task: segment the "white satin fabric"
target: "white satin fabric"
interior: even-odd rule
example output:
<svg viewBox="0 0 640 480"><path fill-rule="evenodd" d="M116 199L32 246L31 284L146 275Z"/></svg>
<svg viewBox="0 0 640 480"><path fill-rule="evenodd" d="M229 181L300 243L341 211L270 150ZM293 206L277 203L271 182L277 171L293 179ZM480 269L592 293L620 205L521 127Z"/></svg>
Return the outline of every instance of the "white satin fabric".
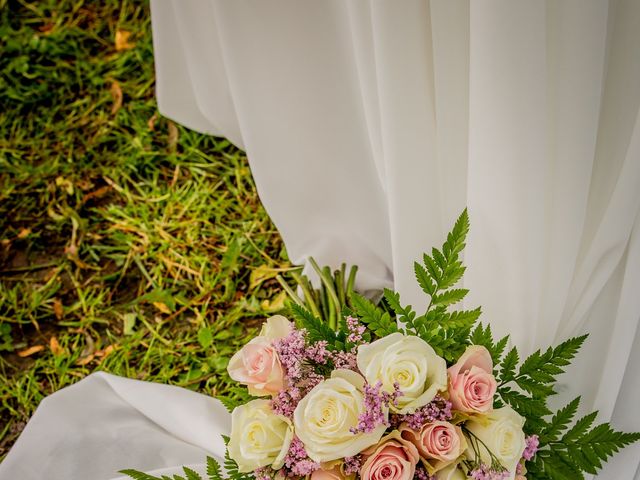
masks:
<svg viewBox="0 0 640 480"><path fill-rule="evenodd" d="M413 278L412 265L429 246L438 244L466 204L473 223L466 251L468 306L483 305L484 317L498 335L509 334L524 355L573 335L590 332L591 336L561 388L558 404L582 392L584 409L600 409L600 420L612 420L619 429L639 430L640 360L640 121L640 2L636 0L466 0L334 0L312 1L288 0L154 0L152 6L159 106L162 113L193 129L226 137L246 150L261 199L282 234L293 262L302 264L311 254L322 264L358 263L362 290L394 285L405 302L421 308L426 303ZM20 461L51 456L50 467L75 468L92 478L111 478L110 470L126 467L152 468L201 461L198 455L206 450L221 454L215 437L229 419L217 410L196 414L186 400L155 395L168 387L143 385L150 398L125 418L96 402L86 412L119 443L121 421L134 430L137 415L148 442L125 443L127 455L115 460L106 441L96 443L83 424L60 425L63 435L79 437L76 453L40 438L54 417L67 418L62 399L90 396L97 379L89 379L46 400L0 469L0 478L9 478ZM597 478L601 480L639 479L640 447L626 448ZM158 407L182 410L183 419L167 418L154 440L146 411ZM177 436L173 427L185 421L185 430ZM173 449L176 441L196 446ZM27 472L18 478L41 478ZM77 465L64 467L73 457Z"/></svg>

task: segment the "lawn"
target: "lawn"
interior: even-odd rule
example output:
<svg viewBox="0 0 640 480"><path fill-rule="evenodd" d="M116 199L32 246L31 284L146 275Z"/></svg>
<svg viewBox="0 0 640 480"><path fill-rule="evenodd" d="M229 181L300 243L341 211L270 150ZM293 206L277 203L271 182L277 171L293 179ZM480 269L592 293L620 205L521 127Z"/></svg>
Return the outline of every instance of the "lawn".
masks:
<svg viewBox="0 0 640 480"><path fill-rule="evenodd" d="M0 460L4 457L42 398L99 370L140 379L173 384L214 395L230 390L225 367L231 354L263 318L282 308L284 297L274 276L290 268L280 237L260 204L244 153L225 140L191 132L159 115L154 96L154 73L149 8L146 2L43 0L29 2L0 0Z"/></svg>

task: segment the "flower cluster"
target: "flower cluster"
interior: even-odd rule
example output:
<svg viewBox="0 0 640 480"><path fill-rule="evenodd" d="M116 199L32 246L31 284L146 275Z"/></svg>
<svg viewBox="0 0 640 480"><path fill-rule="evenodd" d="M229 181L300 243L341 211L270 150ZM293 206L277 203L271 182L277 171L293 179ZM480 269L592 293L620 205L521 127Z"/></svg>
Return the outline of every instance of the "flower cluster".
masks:
<svg viewBox="0 0 640 480"><path fill-rule="evenodd" d="M257 480L281 478L309 478L313 480L352 480L358 477L364 480L512 480L524 471L524 462L531 460L540 446L536 435L525 437L523 430L524 419L509 407L495 409L493 405L496 387L491 356L484 347L472 346L450 367L422 338L396 332L368 343L369 333L356 317L345 318L347 346L343 349L330 348L326 341L312 342L304 329L298 329L283 316L268 318L259 335L234 355L229 364L229 373L233 379L247 386L251 395L271 398L250 401L233 411L229 452L241 472L253 472Z"/></svg>

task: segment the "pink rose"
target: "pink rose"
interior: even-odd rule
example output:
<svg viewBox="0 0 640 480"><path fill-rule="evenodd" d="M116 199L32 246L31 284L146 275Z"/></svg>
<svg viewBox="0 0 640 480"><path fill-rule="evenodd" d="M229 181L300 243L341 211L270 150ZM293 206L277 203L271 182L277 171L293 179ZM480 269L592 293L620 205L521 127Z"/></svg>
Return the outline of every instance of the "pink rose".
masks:
<svg viewBox="0 0 640 480"><path fill-rule="evenodd" d="M426 459L433 459L449 463L457 459L466 450L466 441L460 427L454 425L445 421L436 421L425 425L417 432L406 427L402 429L402 436L416 446L420 455Z"/></svg>
<svg viewBox="0 0 640 480"><path fill-rule="evenodd" d="M493 409L493 400L497 387L496 381L492 373L493 365L490 354L485 347L473 345L468 347L457 363L448 369L449 377L449 394L453 409L469 413L485 413Z"/></svg>
<svg viewBox="0 0 640 480"><path fill-rule="evenodd" d="M415 431L406 427L402 427L402 437L409 441L415 445L420 455L429 464L433 471L438 471L457 460L467 448L467 444L461 428L445 421L436 421L424 425L420 431Z"/></svg>
<svg viewBox="0 0 640 480"><path fill-rule="evenodd" d="M284 371L271 340L260 336L253 339L232 357L227 368L229 374L232 379L247 386L250 394L256 396L274 395L284 388Z"/></svg>
<svg viewBox="0 0 640 480"><path fill-rule="evenodd" d="M342 473L339 466L336 466L329 470L319 469L311 473L310 480L344 480L345 476Z"/></svg>
<svg viewBox="0 0 640 480"><path fill-rule="evenodd" d="M402 438L400 432L396 430L387 435L381 439L377 446L371 447L363 452L364 460L360 473L362 480L412 480L415 472L415 467L419 460L419 454L415 446L410 442Z"/></svg>

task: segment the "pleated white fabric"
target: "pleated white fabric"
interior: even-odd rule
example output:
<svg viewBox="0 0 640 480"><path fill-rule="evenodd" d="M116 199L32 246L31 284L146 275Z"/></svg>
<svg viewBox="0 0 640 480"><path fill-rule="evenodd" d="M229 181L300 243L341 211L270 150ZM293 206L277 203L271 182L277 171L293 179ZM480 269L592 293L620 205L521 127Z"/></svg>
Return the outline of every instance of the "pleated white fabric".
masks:
<svg viewBox="0 0 640 480"><path fill-rule="evenodd" d="M405 302L420 308L426 303L413 278L412 266L426 248L439 244L464 205L469 206L472 228L466 251L468 306L483 305L484 317L497 334L508 334L523 354L587 331L592 334L561 388L558 404L583 393L583 408L600 410L600 418L626 430L639 430L640 364L640 114L640 2L633 0L474 0L402 0L248 1L238 0L154 0L152 7L159 107L162 113L195 130L226 137L246 150L261 199L282 234L293 262L303 264L309 256L334 267L344 261L360 266L360 289L395 286ZM62 467L73 458L77 469L94 478L113 478L111 471L126 467L163 468L196 461L205 450L220 454L214 437L229 420L215 409L196 414L186 400L162 397L162 407L183 402L183 419L164 418L165 435L126 445L127 456L116 462L108 449L99 455L104 465L93 459L108 442L93 444L94 437L74 423L59 427L65 436L76 435L81 446L73 453L49 460L49 467ZM95 379L59 393L42 406L0 469L0 478L10 478L20 463L63 450L58 443L37 439L54 415L66 419L63 402L92 395ZM150 401L124 419L99 402L88 412L119 441L119 425L138 415L142 431L150 425L146 410L158 405L154 392L168 387L144 385ZM640 447L630 447L609 464L598 480L639 479ZM186 431L175 433L177 422L185 422ZM171 447L177 440L197 447ZM160 445L166 445L174 455L163 454ZM19 478L41 478L26 471Z"/></svg>

